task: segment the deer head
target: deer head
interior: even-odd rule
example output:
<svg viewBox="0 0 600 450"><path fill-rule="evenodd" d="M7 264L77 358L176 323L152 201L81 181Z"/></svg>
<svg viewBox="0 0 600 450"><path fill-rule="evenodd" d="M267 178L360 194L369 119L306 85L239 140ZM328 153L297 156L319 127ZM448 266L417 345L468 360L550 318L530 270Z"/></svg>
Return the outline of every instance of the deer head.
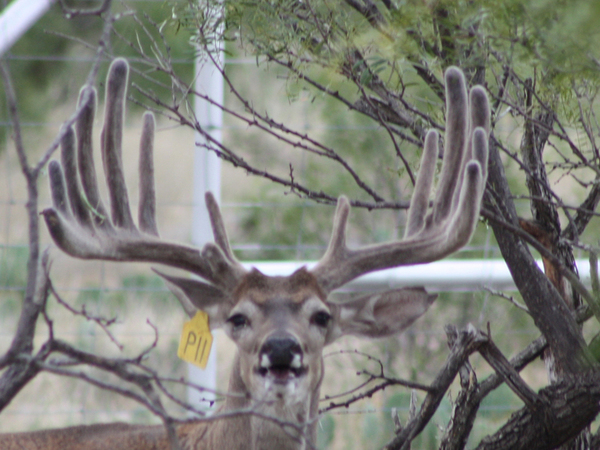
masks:
<svg viewBox="0 0 600 450"><path fill-rule="evenodd" d="M230 246L218 205L210 192L205 195L215 241L200 249L161 240L156 227L152 155L154 122L152 114L145 114L140 149L140 194L138 227L132 218L121 164L121 141L124 101L129 67L124 59L116 59L110 68L107 84L105 123L102 135L102 155L110 199L110 216L98 195L91 143L92 124L95 107L95 90L88 88L83 89L84 109L77 122L77 140L74 131L68 130L62 143L62 165L54 160L49 166L53 207L42 212L55 243L64 251L77 258L158 263L184 270L202 279L177 277L159 272L190 316L199 308L208 314L211 328L222 328L238 347L229 392L245 394L228 398L223 409L230 410L253 405L262 415L243 418L248 422L235 432L231 427L232 421L217 421L206 437L207 447L232 448L260 448L303 448L303 438L314 440L319 390L323 375L322 349L341 336L349 334L371 338L388 336L402 331L426 311L435 298L422 288L397 289L365 296L345 303L336 303L328 300L331 292L365 273L400 266L426 263L443 258L469 242L475 228L486 178L487 152L490 112L484 88L474 87L468 97L463 73L457 67L446 70L447 123L444 154L440 180L431 207L430 198L439 150L437 132L431 130L426 136L420 171L408 214L408 222L403 240L353 249L346 247L345 230L350 208L349 200L342 196L338 201L330 243L321 261L312 269L302 268L287 277L269 277L255 269L247 270L236 259ZM306 433L286 429L264 419L264 413L306 427ZM249 429L247 436L238 430Z"/></svg>

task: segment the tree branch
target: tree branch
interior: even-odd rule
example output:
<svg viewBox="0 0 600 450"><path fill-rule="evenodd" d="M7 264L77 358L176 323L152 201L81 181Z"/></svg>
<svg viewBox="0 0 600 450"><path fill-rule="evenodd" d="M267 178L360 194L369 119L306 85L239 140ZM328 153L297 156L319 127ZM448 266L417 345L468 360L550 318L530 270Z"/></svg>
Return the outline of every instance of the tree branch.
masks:
<svg viewBox="0 0 600 450"><path fill-rule="evenodd" d="M387 450L409 449L410 444L430 420L441 402L450 385L465 362L470 354L476 351L482 343L488 340L484 335L471 326L465 330L461 331L456 339L449 356L444 366L431 385L431 391L427 395L419 411L396 436L393 440L388 443L384 448Z"/></svg>
<svg viewBox="0 0 600 450"><path fill-rule="evenodd" d="M543 416L535 414L528 408L524 408L513 414L507 423L495 434L487 437L477 446L477 450L547 450L555 448L577 436L595 418L599 411L600 393L600 375L596 372L592 372L585 375L572 378L567 378L540 391L539 395L548 406Z"/></svg>

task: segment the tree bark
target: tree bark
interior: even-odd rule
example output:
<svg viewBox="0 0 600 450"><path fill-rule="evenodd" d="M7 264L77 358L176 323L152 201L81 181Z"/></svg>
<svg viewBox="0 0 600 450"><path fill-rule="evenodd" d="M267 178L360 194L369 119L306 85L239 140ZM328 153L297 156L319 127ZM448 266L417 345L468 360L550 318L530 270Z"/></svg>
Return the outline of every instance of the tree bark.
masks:
<svg viewBox="0 0 600 450"><path fill-rule="evenodd" d="M537 415L531 412L527 407L513 414L507 423L496 433L483 439L476 450L535 450L554 449L574 438L597 416L600 399L600 374L596 372L585 376L570 378L548 387L539 392L539 396L547 404L543 415Z"/></svg>

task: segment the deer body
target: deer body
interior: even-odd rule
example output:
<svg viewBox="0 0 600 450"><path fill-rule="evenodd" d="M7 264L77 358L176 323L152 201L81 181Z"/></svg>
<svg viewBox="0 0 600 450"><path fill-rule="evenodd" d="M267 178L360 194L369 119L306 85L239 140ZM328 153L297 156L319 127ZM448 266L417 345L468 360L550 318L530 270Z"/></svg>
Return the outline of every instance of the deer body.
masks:
<svg viewBox="0 0 600 450"><path fill-rule="evenodd" d="M50 233L60 249L77 258L159 263L188 271L202 280L159 273L191 317L199 309L208 313L210 328L222 328L238 347L225 401L213 417L178 424L175 431L181 449L301 450L315 446L320 388L324 375L323 348L345 334L375 339L401 332L428 309L435 298L422 288L395 289L335 304L327 297L335 289L368 272L405 265L420 264L442 258L468 243L475 227L486 176L489 109L486 93L479 87L472 88L469 102L462 71L451 67L446 73L447 120L446 147L440 183L432 209L428 206L438 152L438 134L430 131L426 137L420 173L411 202L405 236L401 241L349 250L345 242L345 229L350 207L346 197L339 198L330 245L320 262L310 270L303 268L286 277L268 277L255 269L248 271L237 261L230 247L218 206L211 193L205 197L215 239L201 250L160 240L154 216L154 189L152 159L153 115L145 115L140 150L140 205L138 227L133 222L122 172L120 142L128 64L121 58L112 63L107 82L107 97L102 152L110 198L110 218L98 194L90 141L95 107L95 92L88 87L81 92L86 102L77 124L77 152L74 132L67 133L62 144L62 165L53 160L49 168L54 207L43 212ZM169 449L172 443L163 426L143 426L114 423L36 432L0 435L0 450Z"/></svg>

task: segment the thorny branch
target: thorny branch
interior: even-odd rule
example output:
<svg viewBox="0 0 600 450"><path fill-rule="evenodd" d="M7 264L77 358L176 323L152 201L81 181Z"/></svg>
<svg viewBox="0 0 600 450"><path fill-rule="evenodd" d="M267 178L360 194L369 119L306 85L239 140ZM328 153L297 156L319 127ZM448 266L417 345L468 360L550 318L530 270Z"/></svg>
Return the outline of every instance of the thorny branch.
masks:
<svg viewBox="0 0 600 450"><path fill-rule="evenodd" d="M246 100L241 95L220 66L217 66L229 88L230 92L244 105L247 115L243 115L227 107L216 102L210 97L195 90L177 77L171 68L166 68L168 63L164 61L157 70L162 70L176 81L175 85L180 86L183 97L191 94L217 107L230 116L245 123L246 127L255 127L293 148L297 148L334 161L341 165L350 175L358 186L373 198L374 202L352 201L352 206L370 209L404 209L408 207L407 202L387 202L365 182L346 160L342 156L332 149L311 138L308 134L298 132L275 120L269 116L259 112ZM161 100L154 94L134 84L135 88L145 97L159 107L157 113L163 115L167 112L170 119L196 130L207 140L208 144L201 143L197 144L217 153L220 157L234 165L254 175L263 177L284 186L301 195L311 199L333 205L337 200L336 196L313 190L300 183L277 176L270 171L258 169L252 165L236 151L216 140L202 128L197 119L187 115L193 108L180 108L178 103L170 105Z"/></svg>
<svg viewBox="0 0 600 450"><path fill-rule="evenodd" d="M214 152L220 157L234 166L240 168L253 175L265 178L289 189L293 192L315 201L332 205L337 202L337 197L322 191L313 190L296 181L273 174L271 171L259 169L254 166L236 152L226 145L218 141L202 128L198 121L193 117L188 117L180 108L176 108L160 100L157 96L134 85L138 91L151 100L161 109L156 111L162 114L166 111L170 113L169 118L176 121L182 125L187 126L197 131L206 139L207 143L197 142L196 145ZM408 202L367 202L359 200L351 200L352 206L370 209L408 209ZM190 91L203 98L208 99L200 94ZM248 125L253 124L248 118L243 120L248 120ZM297 146L301 144L291 144Z"/></svg>
<svg viewBox="0 0 600 450"><path fill-rule="evenodd" d="M243 105L247 115L243 115L216 102L211 98L195 90L179 79L171 67L168 58L161 59L157 65L154 57L148 57L142 49L132 46L139 54L141 59L158 71L162 71L172 79L174 84L180 92L180 99L184 99L190 94L198 97L217 107L230 116L245 123L249 127L255 127L293 148L297 148L334 161L342 166L350 175L358 186L372 198L374 202L353 201L353 206L364 207L371 209L391 208L395 209L407 207L401 202L387 202L362 179L349 162L333 149L311 138L308 134L298 132L254 108L251 102L244 98L225 72L222 65L208 49L204 49L204 53L222 75L232 95ZM159 113L170 112L170 118L201 133L211 143L207 147L235 166L240 167L252 174L263 177L289 188L308 198L330 204L335 201L335 196L312 190L298 183L293 183L268 171L257 169L233 150L213 141L200 126L195 118L186 116L194 109L189 105L185 108L180 108L180 101L174 101L172 105L166 104L153 94L135 86L142 94L160 108ZM380 109L371 103L373 117L387 130L398 156L403 162L407 171L413 179L412 171L394 138L395 133L403 139L420 146L424 135L423 128L414 128L418 136L417 140L392 127L383 117ZM416 127L419 122L412 119L402 119L399 125ZM386 102L391 105L400 100L391 98L392 94L388 91ZM365 114L364 109L356 107L350 103L344 102L353 109ZM404 113L398 113L393 105L394 114L404 117ZM270 60L281 64L285 63L274 58ZM304 74L303 78L312 83ZM288 69L294 69L286 64ZM338 95L338 99L345 101Z"/></svg>

